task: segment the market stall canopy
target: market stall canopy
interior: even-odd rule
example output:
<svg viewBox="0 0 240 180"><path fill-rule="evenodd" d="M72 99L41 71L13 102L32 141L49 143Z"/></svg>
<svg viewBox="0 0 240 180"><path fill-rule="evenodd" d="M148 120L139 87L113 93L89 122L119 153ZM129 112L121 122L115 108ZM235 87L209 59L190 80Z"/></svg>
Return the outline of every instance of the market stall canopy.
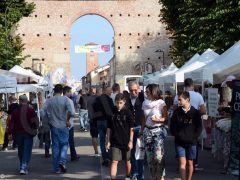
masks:
<svg viewBox="0 0 240 180"><path fill-rule="evenodd" d="M31 83L35 83L38 81L36 81L31 77L29 76L16 73L5 70L0 69L0 75L4 75L9 77L13 77L16 78L18 84L24 83L23 84Z"/></svg>
<svg viewBox="0 0 240 180"><path fill-rule="evenodd" d="M161 73L158 78L158 83L160 84L164 84L163 77L166 76L174 74L177 70L178 72L179 67L178 69L174 63L170 63L172 64L167 68L167 70Z"/></svg>
<svg viewBox="0 0 240 180"><path fill-rule="evenodd" d="M220 83L225 79L227 75L231 74L235 74L236 75L240 73L240 41L239 41L222 54L215 59L210 63L189 73L185 73L185 77L191 77L195 82L208 81L208 82L216 84L216 83Z"/></svg>
<svg viewBox="0 0 240 180"><path fill-rule="evenodd" d="M18 84L16 90L18 93L22 93L33 92L38 92L43 91L44 88L43 87L36 84Z"/></svg>
<svg viewBox="0 0 240 180"><path fill-rule="evenodd" d="M30 70L25 69L20 66L16 65L8 71L23 75L31 77L34 81L38 83L42 83L44 80L44 78L38 75L37 75Z"/></svg>
<svg viewBox="0 0 240 180"><path fill-rule="evenodd" d="M3 75L0 74L0 88L7 88L16 87L17 85L17 81L15 77L11 77Z"/></svg>
<svg viewBox="0 0 240 180"><path fill-rule="evenodd" d="M211 62L217 57L220 56L212 50L211 49L207 49L202 55L187 65L183 67L182 67L177 71L174 74L163 77L164 84L165 83L171 83L180 82L184 82L184 73L192 71L207 64Z"/></svg>
<svg viewBox="0 0 240 180"><path fill-rule="evenodd" d="M157 80L158 82L158 78L162 71L158 71L144 76L143 77L143 84L146 85L153 83L158 83ZM165 71L164 69L163 71Z"/></svg>

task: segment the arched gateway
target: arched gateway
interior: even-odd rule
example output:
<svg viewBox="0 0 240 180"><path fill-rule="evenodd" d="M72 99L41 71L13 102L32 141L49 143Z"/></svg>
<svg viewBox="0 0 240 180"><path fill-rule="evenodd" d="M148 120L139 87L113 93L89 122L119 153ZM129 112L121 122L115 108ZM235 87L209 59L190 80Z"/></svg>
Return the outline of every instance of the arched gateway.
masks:
<svg viewBox="0 0 240 180"><path fill-rule="evenodd" d="M111 67L115 69L115 80L120 79L123 75L142 74L146 63L152 64L153 70L159 70L162 64L169 64L170 60L168 56L170 41L166 33L165 26L159 21L160 7L158 0L53 0L27 0L29 2L33 1L36 5L35 11L28 17L22 19L19 25L18 32L22 37L25 44L25 55L30 54L31 56L21 65L26 66L33 66L38 63L47 65L53 72L57 67L61 66L66 70L68 75L70 74L70 29L73 23L80 17L87 14L94 14L102 16L110 22L113 27L115 34L114 38L115 58L112 63L116 65Z"/></svg>

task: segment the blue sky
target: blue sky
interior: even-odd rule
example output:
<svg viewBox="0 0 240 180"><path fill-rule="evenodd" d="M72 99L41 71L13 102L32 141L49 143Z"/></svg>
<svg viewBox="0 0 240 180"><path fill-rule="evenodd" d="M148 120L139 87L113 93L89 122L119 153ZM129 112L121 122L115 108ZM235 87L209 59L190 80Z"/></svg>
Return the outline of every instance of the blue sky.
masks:
<svg viewBox="0 0 240 180"><path fill-rule="evenodd" d="M71 70L72 77L79 79L86 74L86 54L78 54L74 52L74 49L75 45L82 45L86 44L90 42L94 42L98 44L107 45L109 44L111 46L113 42L114 32L112 27L110 23L104 18L100 16L96 15L85 15L76 20L73 24L71 28L70 37L71 35L70 48ZM100 53L99 56L99 65L105 65L112 58L113 54L113 48L111 47L110 51L111 52L104 53Z"/></svg>

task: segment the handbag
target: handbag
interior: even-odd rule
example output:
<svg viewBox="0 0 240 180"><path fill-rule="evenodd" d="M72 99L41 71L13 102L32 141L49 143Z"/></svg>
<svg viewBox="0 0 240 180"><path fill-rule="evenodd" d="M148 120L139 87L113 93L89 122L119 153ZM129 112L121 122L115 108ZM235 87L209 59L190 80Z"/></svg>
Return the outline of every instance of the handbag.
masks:
<svg viewBox="0 0 240 180"><path fill-rule="evenodd" d="M143 160L145 155L145 149L144 144L142 138L137 138L136 144L135 159L138 160Z"/></svg>

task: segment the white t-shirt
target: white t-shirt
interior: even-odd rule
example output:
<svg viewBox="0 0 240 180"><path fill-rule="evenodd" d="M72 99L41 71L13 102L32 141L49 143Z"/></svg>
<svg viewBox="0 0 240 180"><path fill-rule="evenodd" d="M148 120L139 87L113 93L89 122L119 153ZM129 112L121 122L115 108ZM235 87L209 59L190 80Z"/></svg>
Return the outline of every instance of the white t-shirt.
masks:
<svg viewBox="0 0 240 180"><path fill-rule="evenodd" d="M162 123L161 122L157 123L155 123L152 121L152 117L155 116L159 117L160 119L162 116L162 110L164 106L166 106L165 102L163 100L159 99L160 100L151 101L147 99L146 101L145 99L142 105L142 108L144 112L144 114L146 118L146 126L152 127L162 125Z"/></svg>
<svg viewBox="0 0 240 180"><path fill-rule="evenodd" d="M204 105L204 101L202 95L200 93L193 91L188 91L190 96L190 101L191 107L192 105L195 109L199 110L201 105ZM177 105L178 107L178 95L176 95L174 99L174 105Z"/></svg>

